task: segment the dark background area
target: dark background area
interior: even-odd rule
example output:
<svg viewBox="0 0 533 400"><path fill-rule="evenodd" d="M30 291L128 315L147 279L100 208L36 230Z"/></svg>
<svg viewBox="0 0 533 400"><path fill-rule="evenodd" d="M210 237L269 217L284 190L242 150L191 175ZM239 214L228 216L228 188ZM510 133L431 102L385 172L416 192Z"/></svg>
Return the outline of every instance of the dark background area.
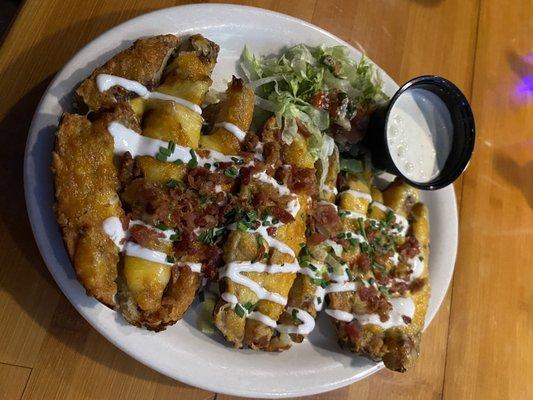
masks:
<svg viewBox="0 0 533 400"><path fill-rule="evenodd" d="M13 19L16 15L18 9L22 2L21 0L0 0L0 45L3 41L3 39Z"/></svg>

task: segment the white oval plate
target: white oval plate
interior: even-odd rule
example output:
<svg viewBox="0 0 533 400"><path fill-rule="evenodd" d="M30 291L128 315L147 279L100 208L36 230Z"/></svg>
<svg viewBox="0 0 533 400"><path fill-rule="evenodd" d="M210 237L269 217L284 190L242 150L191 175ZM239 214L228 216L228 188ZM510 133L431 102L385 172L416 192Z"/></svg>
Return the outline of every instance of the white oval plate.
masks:
<svg viewBox="0 0 533 400"><path fill-rule="evenodd" d="M53 210L53 180L50 168L56 128L60 115L70 109L72 90L96 67L140 37L166 33L181 35L200 33L219 44L221 50L214 74L214 88L223 89L233 73L237 74L237 62L245 44L256 53L266 55L279 52L283 47L300 43L348 46L355 59L362 55L344 41L321 29L306 22L284 15L256 8L228 5L190 5L156 11L128 21L102 34L77 53L56 76L44 95L35 113L27 141L24 168L24 179L27 207L34 235L41 253L52 275L66 296L89 323L116 346L146 365L179 381L211 391L242 396L276 398L320 393L350 384L382 369L382 364L340 350L329 322L324 316L320 317L316 329L304 343L295 346L289 351L277 354L231 349L217 335L207 336L196 328L197 306L196 302L182 321L160 333L150 332L127 325L119 315L88 296L76 279L72 266L67 256ZM457 214L454 191L452 185L439 191L423 193L423 199L429 206L432 244L430 261L432 291L426 325L432 320L444 297L453 273L457 241ZM385 92L392 95L399 86L382 70Z"/></svg>

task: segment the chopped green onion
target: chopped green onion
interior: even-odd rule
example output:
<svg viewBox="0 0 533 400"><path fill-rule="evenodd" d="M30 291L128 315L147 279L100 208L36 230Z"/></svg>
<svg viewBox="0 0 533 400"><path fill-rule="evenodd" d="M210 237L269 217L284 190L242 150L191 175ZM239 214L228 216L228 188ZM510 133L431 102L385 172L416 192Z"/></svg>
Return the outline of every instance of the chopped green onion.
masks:
<svg viewBox="0 0 533 400"><path fill-rule="evenodd" d="M245 308L238 303L235 306L234 310L237 315L242 318L245 316L246 312Z"/></svg>
<svg viewBox="0 0 533 400"><path fill-rule="evenodd" d="M166 258L166 262L174 264L175 262L175 258L173 256L167 255Z"/></svg>
<svg viewBox="0 0 533 400"><path fill-rule="evenodd" d="M156 228L160 230L163 230L164 231L169 229L169 227L162 223L159 223L155 225Z"/></svg>
<svg viewBox="0 0 533 400"><path fill-rule="evenodd" d="M189 168L194 168L198 166L198 161L197 156L193 149L190 150L191 160L187 163Z"/></svg>
<svg viewBox="0 0 533 400"><path fill-rule="evenodd" d="M293 309L292 312L292 319L295 321L299 321L298 315L298 311L297 309Z"/></svg>

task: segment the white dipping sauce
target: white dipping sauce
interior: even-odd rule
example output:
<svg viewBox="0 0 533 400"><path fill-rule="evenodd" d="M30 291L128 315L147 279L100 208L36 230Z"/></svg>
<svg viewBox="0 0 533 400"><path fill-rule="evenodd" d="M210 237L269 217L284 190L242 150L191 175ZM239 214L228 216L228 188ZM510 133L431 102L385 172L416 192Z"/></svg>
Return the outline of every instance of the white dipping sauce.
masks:
<svg viewBox="0 0 533 400"><path fill-rule="evenodd" d="M423 183L433 180L442 170L451 151L453 134L453 126L449 111L445 104L436 94L424 89L415 88L407 90L401 94L391 108L387 124L387 142L393 162L398 169L404 176L413 181Z"/></svg>

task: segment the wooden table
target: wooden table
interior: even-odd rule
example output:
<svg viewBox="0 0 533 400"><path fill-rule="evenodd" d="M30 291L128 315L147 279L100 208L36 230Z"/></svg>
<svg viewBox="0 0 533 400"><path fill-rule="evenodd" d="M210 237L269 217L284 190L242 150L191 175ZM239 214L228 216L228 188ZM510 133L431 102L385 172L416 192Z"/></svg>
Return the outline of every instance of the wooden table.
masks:
<svg viewBox="0 0 533 400"><path fill-rule="evenodd" d="M290 14L316 24L362 48L399 83L420 74L440 74L456 82L471 101L476 117L478 138L475 154L467 173L455 184L460 212L460 243L454 282L438 314L425 334L421 359L414 369L402 376L385 370L348 387L311 398L318 399L533 399L533 233L533 4L531 0L364 0L316 0L294 1L257 0L244 3ZM0 218L0 399L210 399L227 400L232 398L189 387L158 374L116 349L84 321L60 292L48 272L35 245L25 211L21 171L24 146L32 114L51 77L80 48L101 33L123 21L153 9L181 3L177 1L118 0L26 0L4 41L0 53L0 161L1 165Z"/></svg>

